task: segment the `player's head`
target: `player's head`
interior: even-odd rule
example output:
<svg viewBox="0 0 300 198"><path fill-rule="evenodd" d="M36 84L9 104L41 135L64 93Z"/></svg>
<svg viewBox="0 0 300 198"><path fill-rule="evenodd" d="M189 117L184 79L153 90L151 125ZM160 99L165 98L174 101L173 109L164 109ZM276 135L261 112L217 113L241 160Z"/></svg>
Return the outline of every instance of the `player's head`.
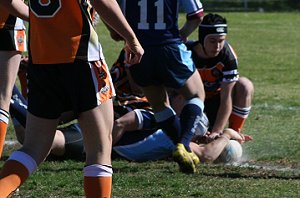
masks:
<svg viewBox="0 0 300 198"><path fill-rule="evenodd" d="M223 47L224 45L225 38L227 34L227 23L226 18L223 17L217 14L214 14L210 13L205 16L204 17L202 22L199 27L198 38L199 43L201 44L204 50L207 54L209 56L216 56Z"/></svg>

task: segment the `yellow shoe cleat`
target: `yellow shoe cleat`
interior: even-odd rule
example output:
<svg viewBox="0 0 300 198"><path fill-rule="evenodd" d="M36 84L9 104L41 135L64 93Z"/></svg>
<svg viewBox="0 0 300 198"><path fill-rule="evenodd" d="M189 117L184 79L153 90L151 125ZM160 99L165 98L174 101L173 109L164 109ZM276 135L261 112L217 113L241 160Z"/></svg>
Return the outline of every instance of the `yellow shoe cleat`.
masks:
<svg viewBox="0 0 300 198"><path fill-rule="evenodd" d="M198 165L200 162L200 160L198 156L193 152L188 152L195 165Z"/></svg>
<svg viewBox="0 0 300 198"><path fill-rule="evenodd" d="M188 152L183 144L179 143L178 143L174 152L173 153L173 157L174 161L178 163L180 168L180 171L186 173L195 173L196 171L196 167L194 161L191 154L194 154L196 158L195 159L197 163L197 159L199 164L199 158L193 153Z"/></svg>

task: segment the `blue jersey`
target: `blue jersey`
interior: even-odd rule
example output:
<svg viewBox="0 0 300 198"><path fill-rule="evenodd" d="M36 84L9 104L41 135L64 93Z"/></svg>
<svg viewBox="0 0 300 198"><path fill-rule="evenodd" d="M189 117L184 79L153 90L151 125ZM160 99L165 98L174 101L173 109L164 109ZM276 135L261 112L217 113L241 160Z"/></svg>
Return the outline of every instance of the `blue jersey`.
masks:
<svg viewBox="0 0 300 198"><path fill-rule="evenodd" d="M120 5L123 12L127 20L132 28L136 34L142 46L157 45L172 43L175 43L181 40L179 35L178 24L178 18L179 4L187 14L188 19L199 16L203 16L203 9L200 0L120 0Z"/></svg>

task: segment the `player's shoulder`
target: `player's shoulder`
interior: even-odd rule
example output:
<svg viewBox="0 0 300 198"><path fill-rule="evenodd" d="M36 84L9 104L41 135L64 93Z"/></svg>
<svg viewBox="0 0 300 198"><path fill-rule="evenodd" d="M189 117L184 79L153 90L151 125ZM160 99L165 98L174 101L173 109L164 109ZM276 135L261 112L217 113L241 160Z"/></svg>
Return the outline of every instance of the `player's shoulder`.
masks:
<svg viewBox="0 0 300 198"><path fill-rule="evenodd" d="M187 15L187 19L189 19L200 18L204 16L204 9L202 4L200 0L179 0L179 4L181 8L185 11Z"/></svg>
<svg viewBox="0 0 300 198"><path fill-rule="evenodd" d="M188 40L185 44L188 50L192 50L194 46L196 46L198 43L198 41L190 40Z"/></svg>
<svg viewBox="0 0 300 198"><path fill-rule="evenodd" d="M231 60L232 58L237 59L237 56L234 49L228 42L229 41L225 41L224 46L222 50L223 55L227 57L230 57Z"/></svg>

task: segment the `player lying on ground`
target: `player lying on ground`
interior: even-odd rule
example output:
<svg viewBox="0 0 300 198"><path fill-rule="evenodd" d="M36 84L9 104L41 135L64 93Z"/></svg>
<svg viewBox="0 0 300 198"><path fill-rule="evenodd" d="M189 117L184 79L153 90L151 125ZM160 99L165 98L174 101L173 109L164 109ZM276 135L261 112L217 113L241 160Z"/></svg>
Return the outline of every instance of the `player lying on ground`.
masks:
<svg viewBox="0 0 300 198"><path fill-rule="evenodd" d="M168 136L160 129L155 129L153 123L154 119L153 114L149 111L138 109L133 110L120 117L117 122L123 127L117 127L119 128L112 133L119 133L114 135L114 137L118 136L118 141L113 140L114 144L113 149L114 153L114 157L122 157L128 160L141 162L144 161L164 159L170 157L175 148L174 144ZM85 156L82 133L79 124L75 123L63 128L57 130L49 158L54 159L65 159L84 160ZM202 137L194 136L193 140L190 144L191 149L192 149L202 162L214 162L222 152L231 138L243 143L244 140L242 135L231 129L225 129L222 135L211 142L207 142L208 140ZM14 120L14 124L18 140L22 143L25 131L23 126L19 123L24 123L24 121L20 120L21 116L26 110L26 101L23 100L21 95L17 93L17 89L15 87L11 104L11 109L15 109L11 113ZM180 99L173 101L175 108L179 112L177 103ZM23 107L23 112L18 112L22 109ZM126 131L126 129L131 129L131 131ZM19 115L16 116L16 111ZM19 107L15 108L17 104ZM17 122L17 117L19 118Z"/></svg>

